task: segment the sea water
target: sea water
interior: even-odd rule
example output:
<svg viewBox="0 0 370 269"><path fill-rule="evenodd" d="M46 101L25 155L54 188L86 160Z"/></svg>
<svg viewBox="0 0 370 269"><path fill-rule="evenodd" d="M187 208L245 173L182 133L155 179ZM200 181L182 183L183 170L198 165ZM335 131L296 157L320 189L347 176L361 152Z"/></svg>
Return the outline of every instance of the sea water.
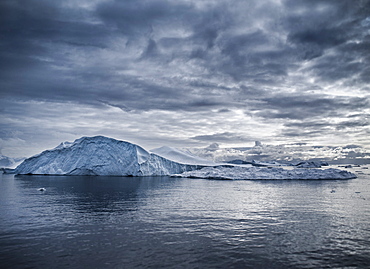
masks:
<svg viewBox="0 0 370 269"><path fill-rule="evenodd" d="M357 179L345 180L294 180L242 181L191 179L164 177L100 177L78 176L28 176L0 175L0 268L7 268L370 268L370 170L355 168L360 172Z"/></svg>

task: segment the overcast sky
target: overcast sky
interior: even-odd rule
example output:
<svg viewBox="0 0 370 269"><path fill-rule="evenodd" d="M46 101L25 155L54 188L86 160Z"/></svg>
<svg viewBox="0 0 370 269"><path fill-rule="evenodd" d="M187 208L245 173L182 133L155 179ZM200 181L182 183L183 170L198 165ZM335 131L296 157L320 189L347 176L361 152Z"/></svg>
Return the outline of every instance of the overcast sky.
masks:
<svg viewBox="0 0 370 269"><path fill-rule="evenodd" d="M148 149L164 145L181 147L188 146L203 146L216 142L223 146L252 146L256 139L268 144L301 142L316 145L342 145L355 144L369 147L370 83L370 0L171 0L115 0L1 0L0 6L0 148L3 156L30 156L65 141L71 141L82 136L103 135L139 144Z"/></svg>

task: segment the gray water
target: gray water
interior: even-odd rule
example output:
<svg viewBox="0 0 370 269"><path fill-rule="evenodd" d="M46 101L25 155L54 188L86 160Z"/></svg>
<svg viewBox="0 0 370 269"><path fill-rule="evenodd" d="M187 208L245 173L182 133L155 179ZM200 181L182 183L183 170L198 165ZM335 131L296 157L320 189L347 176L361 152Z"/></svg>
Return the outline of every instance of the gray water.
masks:
<svg viewBox="0 0 370 269"><path fill-rule="evenodd" d="M232 181L159 177L133 177L25 176L0 175L0 268L7 268L370 268L370 176L364 172L359 178L350 180L304 181L293 180L287 181ZM47 189L43 192L37 189L42 187Z"/></svg>

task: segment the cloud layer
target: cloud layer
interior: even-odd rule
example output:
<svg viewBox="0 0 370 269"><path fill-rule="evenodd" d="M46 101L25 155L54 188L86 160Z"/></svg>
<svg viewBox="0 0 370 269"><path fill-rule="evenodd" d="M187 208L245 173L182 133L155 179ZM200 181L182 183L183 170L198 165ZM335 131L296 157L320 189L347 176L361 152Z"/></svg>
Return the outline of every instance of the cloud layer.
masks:
<svg viewBox="0 0 370 269"><path fill-rule="evenodd" d="M218 141L230 145L245 144L257 139L282 143L295 142L368 145L370 107L369 103L370 61L370 1L325 0L201 1L128 0L60 1L32 0L24 1L8 0L0 2L0 112L3 118L0 134L2 150L18 156L22 148L15 149L14 141L23 141L26 146L25 154L32 153L44 146L83 135L103 134L153 147L168 143L176 146L205 144Z"/></svg>

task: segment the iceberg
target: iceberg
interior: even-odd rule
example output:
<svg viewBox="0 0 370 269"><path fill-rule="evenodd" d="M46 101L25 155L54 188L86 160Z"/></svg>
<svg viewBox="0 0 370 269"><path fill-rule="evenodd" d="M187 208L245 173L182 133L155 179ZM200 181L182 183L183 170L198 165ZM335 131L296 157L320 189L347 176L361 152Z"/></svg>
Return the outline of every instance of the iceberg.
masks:
<svg viewBox="0 0 370 269"><path fill-rule="evenodd" d="M0 155L0 167L7 167L12 165L13 164L13 160L10 158L6 156Z"/></svg>
<svg viewBox="0 0 370 269"><path fill-rule="evenodd" d="M20 165L15 168L14 174L47 175L90 175L113 176L168 176L222 179L343 179L356 178L354 174L343 170L333 169L304 168L288 169L262 165L254 166L250 164L236 164L216 163L201 158L189 152L169 147L163 147L155 149L150 152L139 146L131 143L101 136L83 137L71 142L64 142L53 149L44 151L23 161Z"/></svg>
<svg viewBox="0 0 370 269"><path fill-rule="evenodd" d="M292 165L297 167L298 168L321 168L323 166L328 166L328 163L323 161L319 162L313 161L302 161L304 162L300 162L296 164L292 164Z"/></svg>
<svg viewBox="0 0 370 269"><path fill-rule="evenodd" d="M127 142L101 136L83 137L72 142L64 142L55 148L41 153L25 160L14 170L16 174L60 175L99 175L122 176L154 176L169 175L191 170L199 169L203 167L196 164L189 164L172 161L147 151L143 148L137 145Z"/></svg>
<svg viewBox="0 0 370 269"><path fill-rule="evenodd" d="M263 179L267 180L272 179L301 179L305 180L314 179L349 179L356 178L356 175L348 171L331 168L323 170L321 169L307 169L309 168L288 169L269 167L260 167L220 166L215 167L205 167L199 170L192 171L188 171L172 176L179 177L195 178L216 179L243 180L259 180Z"/></svg>
<svg viewBox="0 0 370 269"><path fill-rule="evenodd" d="M11 158L6 156L0 155L0 165L1 169L5 171L6 170L12 169L14 168L22 162L25 158Z"/></svg>

